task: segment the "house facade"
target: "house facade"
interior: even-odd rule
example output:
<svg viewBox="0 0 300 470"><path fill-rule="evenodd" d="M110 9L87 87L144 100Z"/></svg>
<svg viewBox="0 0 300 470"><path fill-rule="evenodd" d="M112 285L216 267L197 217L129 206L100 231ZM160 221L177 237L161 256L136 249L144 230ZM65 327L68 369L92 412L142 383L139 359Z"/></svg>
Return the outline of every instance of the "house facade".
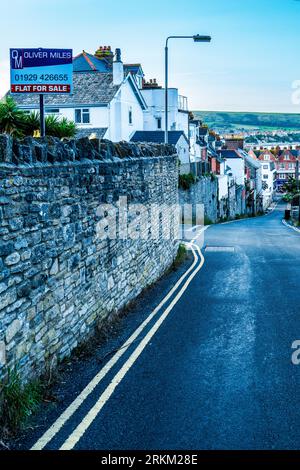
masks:
<svg viewBox="0 0 300 470"><path fill-rule="evenodd" d="M271 161L260 161L262 169L262 177L263 203L264 209L268 208L274 199L274 195L276 190L276 169L275 162L270 160Z"/></svg>
<svg viewBox="0 0 300 470"><path fill-rule="evenodd" d="M190 165L189 146L189 142L184 132L185 131L169 131L168 136L169 143L175 146L177 151L180 163L180 173L185 174L190 173ZM130 140L133 142L158 143L164 143L165 136L164 131L136 131Z"/></svg>
<svg viewBox="0 0 300 470"><path fill-rule="evenodd" d="M127 73L122 62L120 50L116 50L115 60L112 62L113 54L107 48L107 54L101 58L83 52L74 58L73 91L72 95L46 95L45 100L45 113L68 118L76 123L78 130L78 136L93 136L109 139L113 141L129 140L136 130L143 129L144 121L144 116L147 106L139 88L141 69L137 66L135 76L127 65ZM20 108L30 112L39 110L39 96L27 95L14 95L14 99Z"/></svg>
<svg viewBox="0 0 300 470"><path fill-rule="evenodd" d="M263 210L263 184L261 163L256 158L252 158L246 151L241 148L223 149L219 152L221 156L225 161L226 164L225 171L229 178L232 178L235 184L242 189L242 196L244 200L246 212L253 215Z"/></svg>
<svg viewBox="0 0 300 470"><path fill-rule="evenodd" d="M147 105L147 109L144 113L144 130L147 131L152 130L150 131L159 130L157 131L165 130L165 89L158 85L155 79L144 83L141 92ZM177 88L168 88L168 131L183 131L188 138L189 133L189 121L188 102L187 98L180 95Z"/></svg>
<svg viewBox="0 0 300 470"><path fill-rule="evenodd" d="M157 85L156 80L145 81L144 74L141 64L122 64L120 48L113 53L110 46L100 46L93 54L83 51L73 58L73 93L69 95L58 94L45 96L45 113L74 121L78 129L77 136L81 136L104 138L114 141L124 140L129 141L136 131L165 131L165 90ZM188 102L186 97L180 96L177 88L170 88L168 92L169 100L168 114L170 131L182 131L189 139L189 121ZM39 110L39 99L37 95L13 95L16 102L20 108L28 112Z"/></svg>
<svg viewBox="0 0 300 470"><path fill-rule="evenodd" d="M299 157L299 150L291 150L285 149L281 151L280 150L276 164L277 175L276 184L279 189L283 184L287 182L289 178L296 178L296 171L297 161Z"/></svg>

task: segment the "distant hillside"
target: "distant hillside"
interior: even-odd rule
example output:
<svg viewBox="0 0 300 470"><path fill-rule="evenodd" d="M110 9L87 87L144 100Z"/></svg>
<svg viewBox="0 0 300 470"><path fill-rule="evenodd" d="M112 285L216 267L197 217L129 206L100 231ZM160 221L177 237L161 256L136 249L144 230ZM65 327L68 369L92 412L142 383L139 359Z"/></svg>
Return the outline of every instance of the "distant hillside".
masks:
<svg viewBox="0 0 300 470"><path fill-rule="evenodd" d="M198 111L193 111L195 118L202 119L209 127L216 128L223 128L228 131L231 127L233 130L240 129L249 129L253 128L270 129L275 128L277 129L300 130L300 114L265 113L253 113L231 112L220 112Z"/></svg>

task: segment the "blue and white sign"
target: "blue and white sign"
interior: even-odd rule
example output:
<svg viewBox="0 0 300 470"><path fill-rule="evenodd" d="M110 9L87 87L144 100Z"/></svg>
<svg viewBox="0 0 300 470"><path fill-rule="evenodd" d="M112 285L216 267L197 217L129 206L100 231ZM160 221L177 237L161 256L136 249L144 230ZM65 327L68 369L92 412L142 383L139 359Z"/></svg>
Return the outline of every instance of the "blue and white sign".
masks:
<svg viewBox="0 0 300 470"><path fill-rule="evenodd" d="M19 49L10 49L11 88L11 93L35 93L42 94L65 93L72 93L73 67L73 51L70 49Z"/></svg>

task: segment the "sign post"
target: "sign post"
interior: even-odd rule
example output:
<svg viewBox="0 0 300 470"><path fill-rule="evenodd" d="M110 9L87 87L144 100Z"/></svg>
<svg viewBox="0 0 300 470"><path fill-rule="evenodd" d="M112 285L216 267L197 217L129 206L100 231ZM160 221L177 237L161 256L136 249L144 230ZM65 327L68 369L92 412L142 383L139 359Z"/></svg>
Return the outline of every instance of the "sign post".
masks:
<svg viewBox="0 0 300 470"><path fill-rule="evenodd" d="M45 136L45 115L44 94L68 94L72 93L73 83L73 51L70 49L19 49L10 49L11 90L11 94L38 94L40 105L40 132L42 137Z"/></svg>
<svg viewBox="0 0 300 470"><path fill-rule="evenodd" d="M39 95L40 105L40 133L41 137L45 137L45 117L44 100L44 95L42 94Z"/></svg>

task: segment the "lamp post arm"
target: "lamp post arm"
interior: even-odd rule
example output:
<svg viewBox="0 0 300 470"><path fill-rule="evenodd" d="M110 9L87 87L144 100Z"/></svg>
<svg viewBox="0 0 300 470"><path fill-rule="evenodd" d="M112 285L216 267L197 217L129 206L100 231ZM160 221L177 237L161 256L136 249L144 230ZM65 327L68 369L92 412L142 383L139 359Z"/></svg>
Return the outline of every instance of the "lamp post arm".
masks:
<svg viewBox="0 0 300 470"><path fill-rule="evenodd" d="M167 36L166 43L166 47L168 47L168 41L171 39L192 39L195 37L193 36L169 36L168 38Z"/></svg>
<svg viewBox="0 0 300 470"><path fill-rule="evenodd" d="M190 39L194 37L192 36L170 36L166 38L165 51L165 140L164 138L166 145L168 142L168 91L168 43L170 39Z"/></svg>
<svg viewBox="0 0 300 470"><path fill-rule="evenodd" d="M166 40L165 47L165 142L167 145L168 141L168 43L170 39L194 39L195 42L210 42L212 37L208 36L202 36L198 34L193 36L189 35L182 35L168 36Z"/></svg>

